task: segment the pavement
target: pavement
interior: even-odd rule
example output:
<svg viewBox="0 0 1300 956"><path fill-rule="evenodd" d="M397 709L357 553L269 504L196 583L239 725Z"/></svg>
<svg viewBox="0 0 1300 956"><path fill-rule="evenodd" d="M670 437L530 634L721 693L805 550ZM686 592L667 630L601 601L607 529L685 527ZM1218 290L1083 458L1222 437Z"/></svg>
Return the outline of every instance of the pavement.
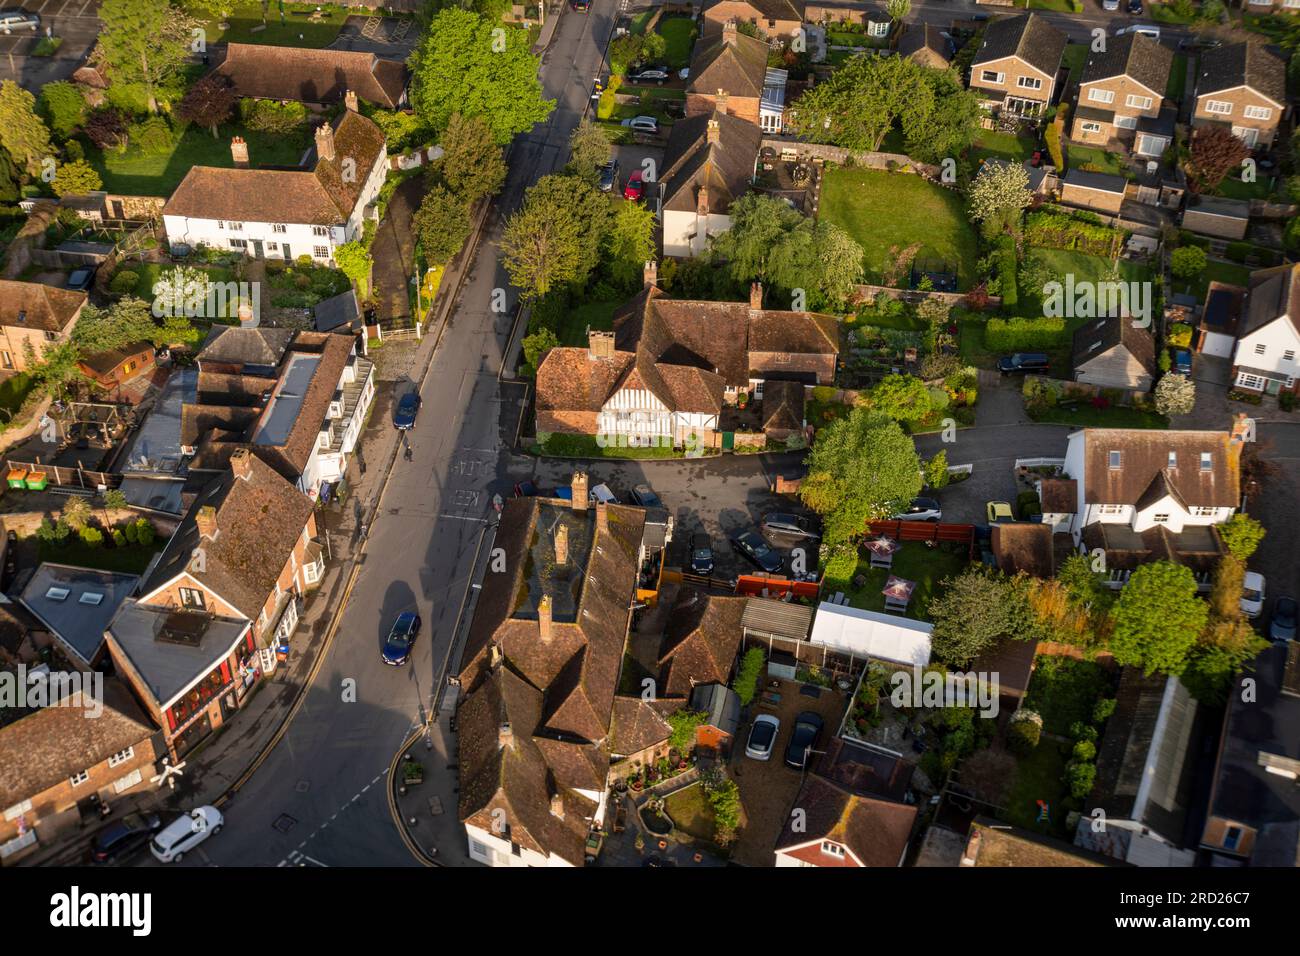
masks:
<svg viewBox="0 0 1300 956"><path fill-rule="evenodd" d="M16 31L9 35L0 34L0 80L14 80L21 86L37 94L45 84L70 78L92 48L99 31L98 0L27 0L21 6L27 11L37 13L41 18L40 28L34 35L27 31ZM63 38L63 43L53 56L32 56L31 51L48 29L56 37Z"/></svg>

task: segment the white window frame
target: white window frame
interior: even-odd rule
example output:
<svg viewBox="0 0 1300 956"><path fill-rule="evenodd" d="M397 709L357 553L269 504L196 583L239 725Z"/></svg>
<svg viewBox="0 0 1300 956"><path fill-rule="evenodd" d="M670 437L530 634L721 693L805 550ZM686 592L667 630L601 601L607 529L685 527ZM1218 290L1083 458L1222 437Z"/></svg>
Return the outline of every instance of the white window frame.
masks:
<svg viewBox="0 0 1300 956"><path fill-rule="evenodd" d="M1231 115L1233 111L1233 106L1232 102L1213 100L1206 100L1204 107L1205 112L1217 115Z"/></svg>
<svg viewBox="0 0 1300 956"><path fill-rule="evenodd" d="M1114 91L1099 88L1091 88L1088 93L1088 101L1106 104L1110 104L1114 102Z"/></svg>
<svg viewBox="0 0 1300 956"><path fill-rule="evenodd" d="M329 237L329 231L328 227L322 226L312 226L312 232L313 236L322 237Z"/></svg>
<svg viewBox="0 0 1300 956"><path fill-rule="evenodd" d="M1244 107L1243 118L1265 121L1270 120L1273 112L1272 108L1253 105L1248 105Z"/></svg>
<svg viewBox="0 0 1300 956"><path fill-rule="evenodd" d="M115 793L119 794L136 786L142 782L143 778L141 769L137 768L130 773L114 781L112 786Z"/></svg>
<svg viewBox="0 0 1300 956"><path fill-rule="evenodd" d="M1122 129L1136 129L1138 121L1136 117L1128 116L1117 116L1113 119L1116 127Z"/></svg>
<svg viewBox="0 0 1300 956"><path fill-rule="evenodd" d="M1212 453L1208 452L1201 452L1199 462L1200 471L1207 473L1213 471L1213 460Z"/></svg>
<svg viewBox="0 0 1300 956"><path fill-rule="evenodd" d="M113 755L108 758L108 766L112 768L116 767L130 760L134 755L134 746L125 749Z"/></svg>
<svg viewBox="0 0 1300 956"><path fill-rule="evenodd" d="M74 789L89 782L90 776L88 769L74 773L69 779L70 786Z"/></svg>
<svg viewBox="0 0 1300 956"><path fill-rule="evenodd" d="M1110 450L1108 453L1108 470L1120 470L1123 466L1123 453L1119 450Z"/></svg>
<svg viewBox="0 0 1300 956"><path fill-rule="evenodd" d="M1002 72L986 69L981 71L980 82L983 83L998 85L1004 85L1006 74Z"/></svg>
<svg viewBox="0 0 1300 956"><path fill-rule="evenodd" d="M1283 354L1283 360L1288 361L1295 361L1296 353L1294 350L1286 350Z"/></svg>
<svg viewBox="0 0 1300 956"><path fill-rule="evenodd" d="M1026 76L1023 75L1017 78L1017 87L1021 89L1036 91L1042 90L1043 84L1041 78Z"/></svg>
<svg viewBox="0 0 1300 956"><path fill-rule="evenodd" d="M1083 121L1080 125L1081 131L1085 133L1100 133L1102 130L1102 126L1100 123L1093 121Z"/></svg>
<svg viewBox="0 0 1300 956"><path fill-rule="evenodd" d="M33 808L33 804L31 799L26 799L5 810L3 816L5 822L11 822L21 816L32 812Z"/></svg>
<svg viewBox="0 0 1300 956"><path fill-rule="evenodd" d="M1265 355L1267 351L1267 347L1265 343L1259 343L1254 346L1254 354L1261 356Z"/></svg>
<svg viewBox="0 0 1300 956"><path fill-rule="evenodd" d="M1126 105L1129 107L1143 110L1150 109L1153 104L1153 99L1148 96L1142 96L1135 94L1129 94L1126 99Z"/></svg>
<svg viewBox="0 0 1300 956"><path fill-rule="evenodd" d="M273 223L271 226L271 232L278 234L282 234L287 232L287 225L280 223Z"/></svg>
<svg viewBox="0 0 1300 956"><path fill-rule="evenodd" d="M329 246L314 246L314 258L321 259L329 259Z"/></svg>

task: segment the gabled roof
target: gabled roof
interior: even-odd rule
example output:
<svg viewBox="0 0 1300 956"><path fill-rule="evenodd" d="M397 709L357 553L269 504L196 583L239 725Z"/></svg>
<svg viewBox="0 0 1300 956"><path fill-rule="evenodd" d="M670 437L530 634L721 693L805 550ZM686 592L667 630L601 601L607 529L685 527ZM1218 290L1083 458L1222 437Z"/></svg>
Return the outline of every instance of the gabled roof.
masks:
<svg viewBox="0 0 1300 956"><path fill-rule="evenodd" d="M984 41L972 62L972 66L1014 56L1053 79L1059 68L1068 37L1035 13L996 20L990 23L985 32Z"/></svg>
<svg viewBox="0 0 1300 956"><path fill-rule="evenodd" d="M748 598L734 596L712 596L693 587L683 586L668 619L659 660L663 676L660 694L667 697L688 697L693 686L700 683L727 683L741 642L742 634L741 620Z"/></svg>
<svg viewBox="0 0 1300 956"><path fill-rule="evenodd" d="M805 4L799 0L742 0L750 7L763 19L803 21L804 17ZM706 17L712 7L724 0L713 0L704 6L704 13Z"/></svg>
<svg viewBox="0 0 1300 956"><path fill-rule="evenodd" d="M611 721L610 755L618 757L627 756L666 742L673 730L665 718L685 705L685 701L660 698L648 700L641 697L615 696Z"/></svg>
<svg viewBox="0 0 1300 956"><path fill-rule="evenodd" d="M1283 107L1286 102L1286 68L1283 60L1270 50L1259 44L1240 42L1201 52L1196 93L1198 97L1246 86Z"/></svg>
<svg viewBox="0 0 1300 956"><path fill-rule="evenodd" d="M972 823L961 865L980 867L1036 867L1121 866L1127 865L1098 854L1087 851L1053 838L1001 823L985 817L979 817Z"/></svg>
<svg viewBox="0 0 1300 956"><path fill-rule="evenodd" d="M794 805L804 810L803 828L796 833L796 816L790 815L776 844L776 850L806 863L826 867L896 867L900 865L918 812L915 806L854 793L821 776L814 774L809 776L800 791ZM827 841L850 851L842 856L824 852L822 846Z"/></svg>
<svg viewBox="0 0 1300 956"><path fill-rule="evenodd" d="M766 41L734 31L725 31L719 35L701 40L696 46L690 65L688 92L713 96L721 90L730 96L759 98L762 94L770 47Z"/></svg>
<svg viewBox="0 0 1300 956"><path fill-rule="evenodd" d="M0 325L54 332L62 332L88 299L86 293L62 289L39 283L0 279Z"/></svg>
<svg viewBox="0 0 1300 956"><path fill-rule="evenodd" d="M697 208L697 195L700 189L706 189L710 213L726 214L731 204L748 191L762 138L762 131L752 123L725 113L716 113L691 117L675 123L666 147L661 180L663 208L671 211L694 212ZM709 143L710 124L717 122L717 142Z"/></svg>
<svg viewBox="0 0 1300 956"><path fill-rule="evenodd" d="M1296 332L1300 335L1300 262L1256 271L1250 275L1244 313L1238 325L1237 336L1241 338L1254 332L1276 320L1285 317Z"/></svg>
<svg viewBox="0 0 1300 956"><path fill-rule="evenodd" d="M1084 502L1090 504L1137 504L1154 482L1163 482L1191 507L1237 507L1240 502L1240 444L1232 441L1228 431L1120 429L1088 428L1070 435L1070 442L1083 441L1083 476L1073 476L1084 481ZM1110 468L1110 452L1120 452L1120 467ZM1202 453L1210 455L1208 469L1201 469ZM1169 455L1176 455L1177 467L1169 468Z"/></svg>
<svg viewBox="0 0 1300 956"><path fill-rule="evenodd" d="M948 42L939 27L928 23L915 23L907 25L898 43L899 56L912 59L923 65L931 65L936 59L947 65L952 61Z"/></svg>
<svg viewBox="0 0 1300 956"><path fill-rule="evenodd" d="M335 103L342 100L345 91L352 90L363 101L389 109L397 107L407 83L407 68L401 61L382 59L370 52L273 46L258 44L230 43L227 47L226 58L213 72L230 80L238 96L319 104Z"/></svg>
<svg viewBox="0 0 1300 956"><path fill-rule="evenodd" d="M1084 367L1089 363L1117 348L1123 348L1136 360L1148 374L1153 376L1158 373L1154 339L1149 328L1135 326L1133 319L1128 316L1113 316L1089 321L1074 331L1072 345L1072 365L1076 371Z"/></svg>
<svg viewBox="0 0 1300 956"><path fill-rule="evenodd" d="M266 327L245 328L237 326L214 325L210 330L196 357L201 368L205 363L235 366L276 367L294 337L293 329Z"/></svg>
<svg viewBox="0 0 1300 956"><path fill-rule="evenodd" d="M1126 75L1152 92L1157 102L1164 96L1173 62L1173 50L1143 34L1133 33L1108 41L1105 51L1091 53L1082 72L1081 84L1093 83Z"/></svg>
<svg viewBox="0 0 1300 956"><path fill-rule="evenodd" d="M334 157L326 160L315 155L308 169L296 170L195 166L190 169L163 209L164 216L270 223L291 223L332 226L344 223L351 217L369 174L384 147L385 138L378 126L361 114L346 110L334 123ZM345 171L344 163L349 159L352 165Z"/></svg>
<svg viewBox="0 0 1300 956"><path fill-rule="evenodd" d="M991 547L999 569L1008 575L1022 572L1040 578L1051 578L1055 572L1052 527L1046 524L1034 522L1013 522L993 525L991 529Z"/></svg>

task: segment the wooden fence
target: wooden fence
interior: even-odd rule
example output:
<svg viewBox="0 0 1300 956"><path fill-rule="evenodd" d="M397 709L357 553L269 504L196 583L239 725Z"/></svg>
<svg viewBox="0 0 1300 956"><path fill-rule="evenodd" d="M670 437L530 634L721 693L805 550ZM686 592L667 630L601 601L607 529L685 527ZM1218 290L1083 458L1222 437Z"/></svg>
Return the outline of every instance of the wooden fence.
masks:
<svg viewBox="0 0 1300 956"><path fill-rule="evenodd" d="M45 473L49 484L55 486L77 488L93 491L100 487L115 488L121 485L122 475L101 472L74 467L60 466L12 460L6 460L6 473L17 470Z"/></svg>

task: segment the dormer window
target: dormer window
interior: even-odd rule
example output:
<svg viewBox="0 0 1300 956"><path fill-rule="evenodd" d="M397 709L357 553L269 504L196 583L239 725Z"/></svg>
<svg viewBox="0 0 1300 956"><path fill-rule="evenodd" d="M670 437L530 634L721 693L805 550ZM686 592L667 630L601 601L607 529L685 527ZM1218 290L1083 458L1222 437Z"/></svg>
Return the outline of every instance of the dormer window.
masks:
<svg viewBox="0 0 1300 956"><path fill-rule="evenodd" d="M1167 467L1170 469L1176 469L1178 464L1176 451L1169 451L1168 456Z"/></svg>
<svg viewBox="0 0 1300 956"><path fill-rule="evenodd" d="M823 841L821 848L822 852L830 856L840 859L844 859L845 852L843 847L836 843L828 841Z"/></svg>
<svg viewBox="0 0 1300 956"><path fill-rule="evenodd" d="M1119 470L1122 466L1122 452L1117 450L1113 450L1109 452L1108 465L1109 469L1114 470Z"/></svg>
<svg viewBox="0 0 1300 956"><path fill-rule="evenodd" d="M1213 465L1211 452L1202 452L1200 456L1200 471L1204 473L1212 471Z"/></svg>

